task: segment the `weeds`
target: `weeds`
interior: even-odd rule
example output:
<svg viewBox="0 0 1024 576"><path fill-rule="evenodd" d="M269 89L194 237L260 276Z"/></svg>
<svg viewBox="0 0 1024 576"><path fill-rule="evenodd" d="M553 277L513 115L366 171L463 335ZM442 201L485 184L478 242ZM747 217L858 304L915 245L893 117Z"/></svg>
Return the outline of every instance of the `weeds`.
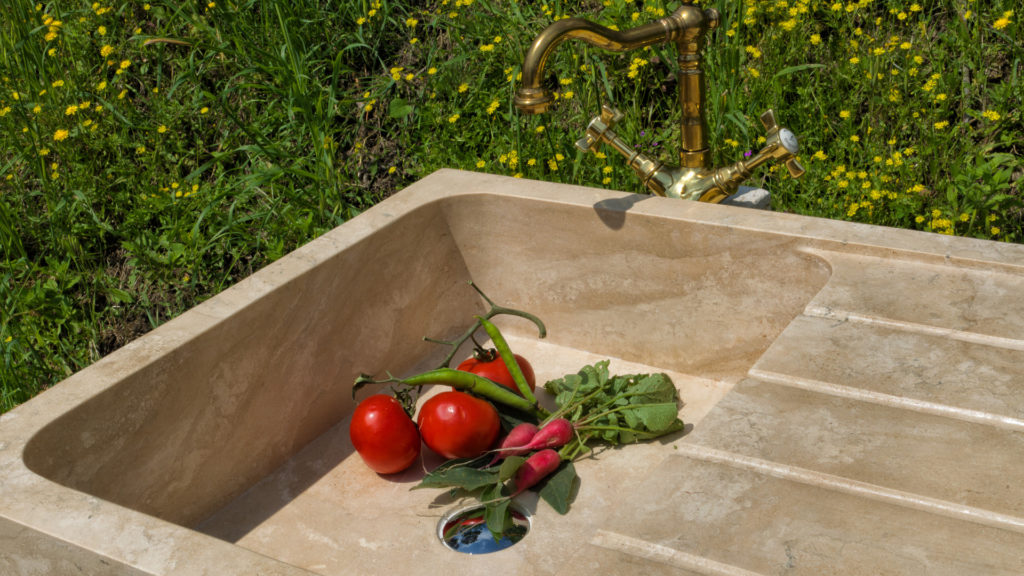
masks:
<svg viewBox="0 0 1024 576"><path fill-rule="evenodd" d="M624 190L638 190L637 182L620 157L581 154L572 146L602 102L611 101L627 114L617 129L627 141L671 163L679 148L675 48L664 46L615 55L575 42L561 46L547 65L560 99L550 114L523 117L511 105L523 54L534 36L555 19L579 15L622 30L667 15L677 3L580 0L539 3L508 0L318 1L97 2L7 0L0 8L0 241L4 256L0 269L0 411L8 409L437 168L447 167ZM772 189L775 210L1004 241L1022 241L1021 158L1024 130L1019 104L1024 68L1024 40L1014 2L863 0L852 2L749 0L702 2L720 9L723 25L709 35L705 63L714 164L732 163L764 142L757 116L770 107L800 137L807 174L797 181L776 170L764 170L751 182Z"/></svg>

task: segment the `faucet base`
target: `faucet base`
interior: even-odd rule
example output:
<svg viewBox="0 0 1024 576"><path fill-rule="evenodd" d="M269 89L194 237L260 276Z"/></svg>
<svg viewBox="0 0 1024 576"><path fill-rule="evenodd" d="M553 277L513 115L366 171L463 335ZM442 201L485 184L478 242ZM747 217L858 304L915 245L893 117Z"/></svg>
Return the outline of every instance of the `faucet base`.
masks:
<svg viewBox="0 0 1024 576"><path fill-rule="evenodd" d="M737 192L721 201L720 204L741 207L765 210L770 210L771 202L770 192L762 188L740 186Z"/></svg>

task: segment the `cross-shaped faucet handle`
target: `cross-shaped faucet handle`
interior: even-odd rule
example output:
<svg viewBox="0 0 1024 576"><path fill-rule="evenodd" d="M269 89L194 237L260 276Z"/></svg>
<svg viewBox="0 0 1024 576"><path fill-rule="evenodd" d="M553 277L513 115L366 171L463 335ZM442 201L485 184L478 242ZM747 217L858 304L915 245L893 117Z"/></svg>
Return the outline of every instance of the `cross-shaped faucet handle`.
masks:
<svg viewBox="0 0 1024 576"><path fill-rule="evenodd" d="M778 125L773 110L769 109L760 116L761 123L767 131L766 138L769 146L777 143L778 145L771 155L778 159L785 160L785 165L792 177L796 178L802 175L805 170L795 157L799 150L799 146L796 136L789 130Z"/></svg>
<svg viewBox="0 0 1024 576"><path fill-rule="evenodd" d="M604 102L602 105L601 115L592 119L583 138L579 139L575 144L577 148L584 152L596 150L604 135L616 124L624 118L624 114L615 108Z"/></svg>

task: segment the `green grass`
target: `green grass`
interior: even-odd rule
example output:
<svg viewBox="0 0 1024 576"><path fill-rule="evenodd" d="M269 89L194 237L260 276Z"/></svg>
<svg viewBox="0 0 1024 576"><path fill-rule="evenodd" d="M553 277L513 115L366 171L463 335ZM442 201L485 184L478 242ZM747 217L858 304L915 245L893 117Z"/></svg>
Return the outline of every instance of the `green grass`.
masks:
<svg viewBox="0 0 1024 576"><path fill-rule="evenodd" d="M627 54L610 54L575 42L561 46L548 66L560 85L560 100L550 115L523 117L510 105L522 56L533 37L555 18L578 15L625 29L669 13L678 3L591 0L541 3L508 0L350 1L83 2L6 0L0 7L0 321L0 412L6 410L436 169L449 167L622 190L638 190L637 182L620 157L583 155L572 146L602 102L612 101L628 115L618 128L625 139L669 161L679 151L673 47L658 47ZM772 189L775 210L1013 242L1024 240L1020 178L1024 128L1018 98L1024 91L1024 36L1014 1L725 2L719 1L724 24L710 35L705 61L709 92L707 105L716 165L733 162L760 145L759 114L769 108L800 137L807 174L797 181L776 170L763 170L751 182Z"/></svg>

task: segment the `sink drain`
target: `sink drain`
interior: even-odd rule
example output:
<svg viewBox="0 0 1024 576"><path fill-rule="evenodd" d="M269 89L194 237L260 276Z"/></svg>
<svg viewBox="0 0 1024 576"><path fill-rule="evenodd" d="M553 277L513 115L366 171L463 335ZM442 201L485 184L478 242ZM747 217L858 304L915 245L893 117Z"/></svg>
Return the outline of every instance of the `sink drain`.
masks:
<svg viewBox="0 0 1024 576"><path fill-rule="evenodd" d="M486 554L509 548L524 538L530 529L530 519L525 511L514 504L509 508L513 519L513 527L506 531L501 540L495 540L486 525L483 507L475 507L453 511L442 518L438 525L438 537L446 547L457 552L469 554Z"/></svg>

